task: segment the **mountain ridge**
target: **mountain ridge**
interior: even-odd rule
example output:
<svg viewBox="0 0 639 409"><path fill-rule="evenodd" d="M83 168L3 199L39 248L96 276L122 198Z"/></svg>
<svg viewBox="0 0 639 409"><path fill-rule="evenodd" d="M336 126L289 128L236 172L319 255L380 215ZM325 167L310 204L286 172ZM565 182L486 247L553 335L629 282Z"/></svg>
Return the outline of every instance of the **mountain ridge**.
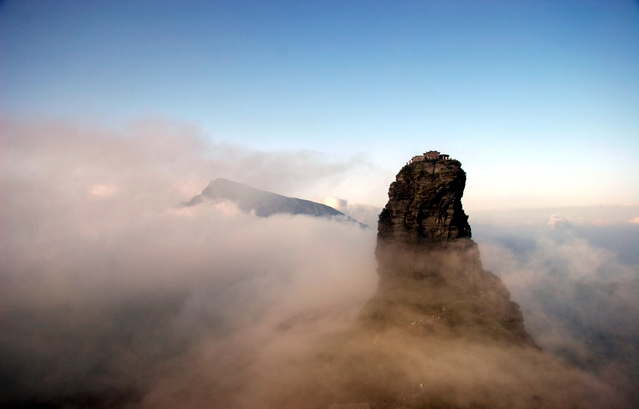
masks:
<svg viewBox="0 0 639 409"><path fill-rule="evenodd" d="M368 226L327 205L308 200L290 197L259 189L223 178L217 178L210 182L201 194L195 196L184 206L195 206L205 201L229 200L237 204L240 209L247 213L253 210L258 217L268 217L275 214L306 215L316 217L333 219L356 223L363 227L367 228Z"/></svg>

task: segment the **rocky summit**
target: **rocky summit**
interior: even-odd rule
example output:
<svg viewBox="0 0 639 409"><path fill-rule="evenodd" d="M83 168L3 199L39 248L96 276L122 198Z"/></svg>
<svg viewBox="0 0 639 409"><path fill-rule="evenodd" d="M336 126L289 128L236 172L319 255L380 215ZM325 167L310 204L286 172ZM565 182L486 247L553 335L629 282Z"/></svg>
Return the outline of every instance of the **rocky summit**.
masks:
<svg viewBox="0 0 639 409"><path fill-rule="evenodd" d="M523 317L518 305L511 301L509 291L498 277L483 269L477 244L471 238L471 229L461 203L466 181L466 175L459 162L435 151L414 158L401 169L389 190L389 200L379 217L376 254L380 279L378 291L365 308L363 318L378 327L397 326L409 326L415 332L463 337L486 337L523 345L536 346L524 328Z"/></svg>
<svg viewBox="0 0 639 409"><path fill-rule="evenodd" d="M462 207L461 201L467 177L459 161L449 159L413 160L402 168L389 189L389 200L379 217L379 236L384 243L399 242L410 245L420 245L471 237L471 232L467 217Z"/></svg>

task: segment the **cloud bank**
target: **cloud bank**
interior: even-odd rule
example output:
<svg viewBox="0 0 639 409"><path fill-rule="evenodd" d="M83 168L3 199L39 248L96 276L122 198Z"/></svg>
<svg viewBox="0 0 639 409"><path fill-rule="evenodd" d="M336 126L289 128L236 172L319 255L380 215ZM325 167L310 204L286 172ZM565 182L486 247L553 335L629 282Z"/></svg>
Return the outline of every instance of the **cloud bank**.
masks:
<svg viewBox="0 0 639 409"><path fill-rule="evenodd" d="M353 324L376 287L375 229L364 230L347 223L297 216L258 217L241 212L232 202L205 203L189 208L177 206L201 191L212 178L223 177L286 195L317 191L312 197L343 196L322 189L339 184L370 166L356 158L336 162L314 152L262 152L226 144L207 143L196 128L167 122L137 122L124 131L102 129L55 120L32 123L4 120L2 126L0 270L0 402L65 407L197 408L202 407L325 407L341 398L389 393L388 408L425 400L434 404L485 407L564 407L579 398L584 407L631 407L633 396L627 397L635 374L636 296L631 287L613 284L631 282L637 271L618 261L615 255L574 235L574 227L550 230L551 236L499 230L480 245L486 265L502 277L524 310L527 326L541 345L581 369L572 369L549 358L532 359L527 352L464 342L417 341L398 332L373 334ZM341 198L332 201L352 215L375 215L375 207L352 204ZM597 332L619 336L607 356L588 340L596 339ZM630 356L629 365L622 364L622 356ZM571 327L576 318L585 324Z"/></svg>
<svg viewBox="0 0 639 409"><path fill-rule="evenodd" d="M137 123L124 133L75 125L57 121L29 124L6 121L2 125L2 231L0 246L2 265L0 293L2 334L0 345L2 380L0 395L4 401L49 402L56 399L71 403L93 398L115 403L155 396L167 370L198 378L192 382L212 382L213 406L236 398L252 366L271 355L298 348L313 334L339 328L354 318L375 287L374 234L345 223L301 217L276 216L265 219L241 212L231 203L203 204L193 209L175 206L199 192L209 180L221 175L279 191L338 179L358 164L352 161L331 162L312 152L265 153L224 145L206 144L194 129L173 124ZM276 335L310 322L315 331L299 331L292 341ZM205 375L203 366L192 361L207 362Z"/></svg>
<svg viewBox="0 0 639 409"><path fill-rule="evenodd" d="M639 266L635 248L639 240L639 228L628 224L594 224L578 226L564 217L552 215L547 226L495 226L476 229L485 266L501 277L511 292L513 298L521 305L527 330L547 353L560 357L564 362L593 374L612 385L634 404L639 403L639 396L634 386L639 378Z"/></svg>

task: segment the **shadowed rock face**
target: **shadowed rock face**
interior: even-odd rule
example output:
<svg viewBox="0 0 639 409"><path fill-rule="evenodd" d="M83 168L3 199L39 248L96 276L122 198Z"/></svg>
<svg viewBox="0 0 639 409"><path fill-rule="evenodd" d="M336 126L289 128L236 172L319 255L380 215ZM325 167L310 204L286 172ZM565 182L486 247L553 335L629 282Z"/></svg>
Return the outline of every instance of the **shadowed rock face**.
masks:
<svg viewBox="0 0 639 409"><path fill-rule="evenodd" d="M426 161L414 162L403 167L398 174L395 182L391 184L389 191L389 201L380 215L378 228L380 241L387 243L399 242L410 245L427 245L436 242L472 237L467 215L463 211L461 201L466 181L466 175L457 160L428 160Z"/></svg>
<svg viewBox="0 0 639 409"><path fill-rule="evenodd" d="M389 200L379 217L378 234L376 253L380 280L377 292L367 305L362 317L371 324L380 328L406 327L417 333L468 338L491 338L522 345L537 346L524 328L523 317L518 305L510 300L508 290L498 277L483 269L477 244L471 240L471 230L461 202L467 176L457 160L427 160L408 164L401 169L389 190Z"/></svg>

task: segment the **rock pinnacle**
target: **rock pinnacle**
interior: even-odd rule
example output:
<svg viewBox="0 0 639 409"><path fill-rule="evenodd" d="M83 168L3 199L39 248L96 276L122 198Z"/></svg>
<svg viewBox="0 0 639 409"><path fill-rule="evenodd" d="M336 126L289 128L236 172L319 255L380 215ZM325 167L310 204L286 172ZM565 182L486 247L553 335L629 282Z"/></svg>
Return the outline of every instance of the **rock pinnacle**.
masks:
<svg viewBox="0 0 639 409"><path fill-rule="evenodd" d="M389 200L379 217L376 255L380 279L377 292L364 309L363 318L382 328L413 325L416 332L426 335L500 339L510 343L537 347L524 328L523 317L518 305L510 300L510 293L499 277L483 269L477 244L471 238L471 229L461 203L467 177L459 161L432 151L414 158L401 169L389 189Z"/></svg>

